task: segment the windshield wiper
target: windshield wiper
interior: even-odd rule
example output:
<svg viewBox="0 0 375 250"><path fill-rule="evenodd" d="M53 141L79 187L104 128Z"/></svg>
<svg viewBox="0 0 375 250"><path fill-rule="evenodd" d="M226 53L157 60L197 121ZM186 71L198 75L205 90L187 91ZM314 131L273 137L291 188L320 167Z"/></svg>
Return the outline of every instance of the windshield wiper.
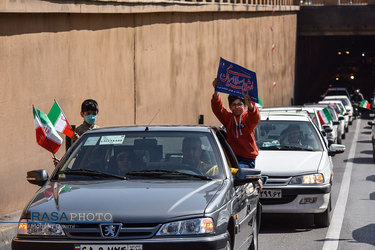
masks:
<svg viewBox="0 0 375 250"><path fill-rule="evenodd" d="M276 146L270 146L260 147L261 150L288 150L305 151L314 151L313 149L301 147L292 146L282 145L278 145Z"/></svg>
<svg viewBox="0 0 375 250"><path fill-rule="evenodd" d="M212 178L203 175L184 173L179 171L171 170L165 170L155 169L153 170L133 171L127 173L127 175L139 176L156 177L160 177L164 175L175 175L193 177L198 178L204 180L212 180Z"/></svg>
<svg viewBox="0 0 375 250"><path fill-rule="evenodd" d="M282 149L290 150L305 151L313 151L312 149L299 147L293 146L282 145L278 147L280 148L278 149L284 150Z"/></svg>
<svg viewBox="0 0 375 250"><path fill-rule="evenodd" d="M58 172L57 175L61 174L76 175L89 175L96 176L111 177L124 180L128 179L124 176L117 175L109 173L97 171L96 170L84 169L73 169L69 170L66 170Z"/></svg>

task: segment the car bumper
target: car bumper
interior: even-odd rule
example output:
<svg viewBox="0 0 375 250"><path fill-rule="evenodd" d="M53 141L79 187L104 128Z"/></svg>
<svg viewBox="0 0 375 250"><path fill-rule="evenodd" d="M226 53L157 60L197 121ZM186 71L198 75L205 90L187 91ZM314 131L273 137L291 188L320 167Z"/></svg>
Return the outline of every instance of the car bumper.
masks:
<svg viewBox="0 0 375 250"><path fill-rule="evenodd" d="M271 187L265 185L264 190L269 189L281 189L282 193L282 199L261 199L263 213L319 213L323 212L327 209L329 202L330 198L331 184L327 184L319 187L309 188L305 187L301 188L289 188L273 186Z"/></svg>
<svg viewBox="0 0 375 250"><path fill-rule="evenodd" d="M55 239L53 240L37 239L14 238L12 242L12 249L15 250L23 249L34 250L32 249L41 250L48 250L52 249L57 250L72 250L79 249L77 245L92 245L96 244L99 245L108 244L109 250L112 245L142 245L142 250L146 250L151 249L155 250L162 249L225 249L228 235L225 232L224 234L213 236L200 237L182 238L158 238L139 240L125 240L117 241L119 240L103 241L89 241L81 240L61 239L62 240Z"/></svg>

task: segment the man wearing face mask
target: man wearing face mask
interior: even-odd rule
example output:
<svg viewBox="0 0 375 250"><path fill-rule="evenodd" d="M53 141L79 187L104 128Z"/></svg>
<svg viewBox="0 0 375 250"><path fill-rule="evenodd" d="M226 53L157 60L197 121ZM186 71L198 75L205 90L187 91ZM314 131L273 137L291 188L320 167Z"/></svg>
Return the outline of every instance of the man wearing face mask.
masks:
<svg viewBox="0 0 375 250"><path fill-rule="evenodd" d="M95 100L91 99L87 99L82 103L81 108L81 114L80 112L81 118L82 116L84 120L82 124L75 129L75 133L72 137L72 143L74 143L79 137L80 136L87 131L96 128L100 128L95 123L97 119L97 116L99 112L99 108L97 103Z"/></svg>

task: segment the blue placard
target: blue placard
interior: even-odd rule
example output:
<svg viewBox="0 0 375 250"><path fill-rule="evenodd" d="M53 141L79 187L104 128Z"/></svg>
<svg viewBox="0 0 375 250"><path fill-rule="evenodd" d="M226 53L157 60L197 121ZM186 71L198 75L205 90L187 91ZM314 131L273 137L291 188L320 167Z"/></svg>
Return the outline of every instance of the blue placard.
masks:
<svg viewBox="0 0 375 250"><path fill-rule="evenodd" d="M218 70L217 78L219 81L219 85L215 87L216 91L225 93L243 98L243 92L251 97L252 101L258 103L258 95L257 84L256 73L234 63L228 61L220 57L220 62Z"/></svg>

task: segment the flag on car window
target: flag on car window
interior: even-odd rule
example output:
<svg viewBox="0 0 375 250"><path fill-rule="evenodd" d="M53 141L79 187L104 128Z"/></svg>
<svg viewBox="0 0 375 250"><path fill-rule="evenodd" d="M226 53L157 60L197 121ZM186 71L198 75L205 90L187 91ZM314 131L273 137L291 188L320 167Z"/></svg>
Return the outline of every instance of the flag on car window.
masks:
<svg viewBox="0 0 375 250"><path fill-rule="evenodd" d="M370 103L366 100L365 99L360 103L360 107L367 109L370 109Z"/></svg>
<svg viewBox="0 0 375 250"><path fill-rule="evenodd" d="M36 132L36 138L37 144L41 146L54 154L57 152L61 145L63 141L61 137L58 134L46 114L37 109L33 106L34 123Z"/></svg>
<svg viewBox="0 0 375 250"><path fill-rule="evenodd" d="M317 113L320 121L322 125L327 124L331 121L333 120L327 108L325 108L323 109L318 111Z"/></svg>
<svg viewBox="0 0 375 250"><path fill-rule="evenodd" d="M74 132L69 123L64 113L59 105L56 100L55 101L51 109L48 114L48 117L51 122L56 130L59 132L64 134L71 138L72 137Z"/></svg>

